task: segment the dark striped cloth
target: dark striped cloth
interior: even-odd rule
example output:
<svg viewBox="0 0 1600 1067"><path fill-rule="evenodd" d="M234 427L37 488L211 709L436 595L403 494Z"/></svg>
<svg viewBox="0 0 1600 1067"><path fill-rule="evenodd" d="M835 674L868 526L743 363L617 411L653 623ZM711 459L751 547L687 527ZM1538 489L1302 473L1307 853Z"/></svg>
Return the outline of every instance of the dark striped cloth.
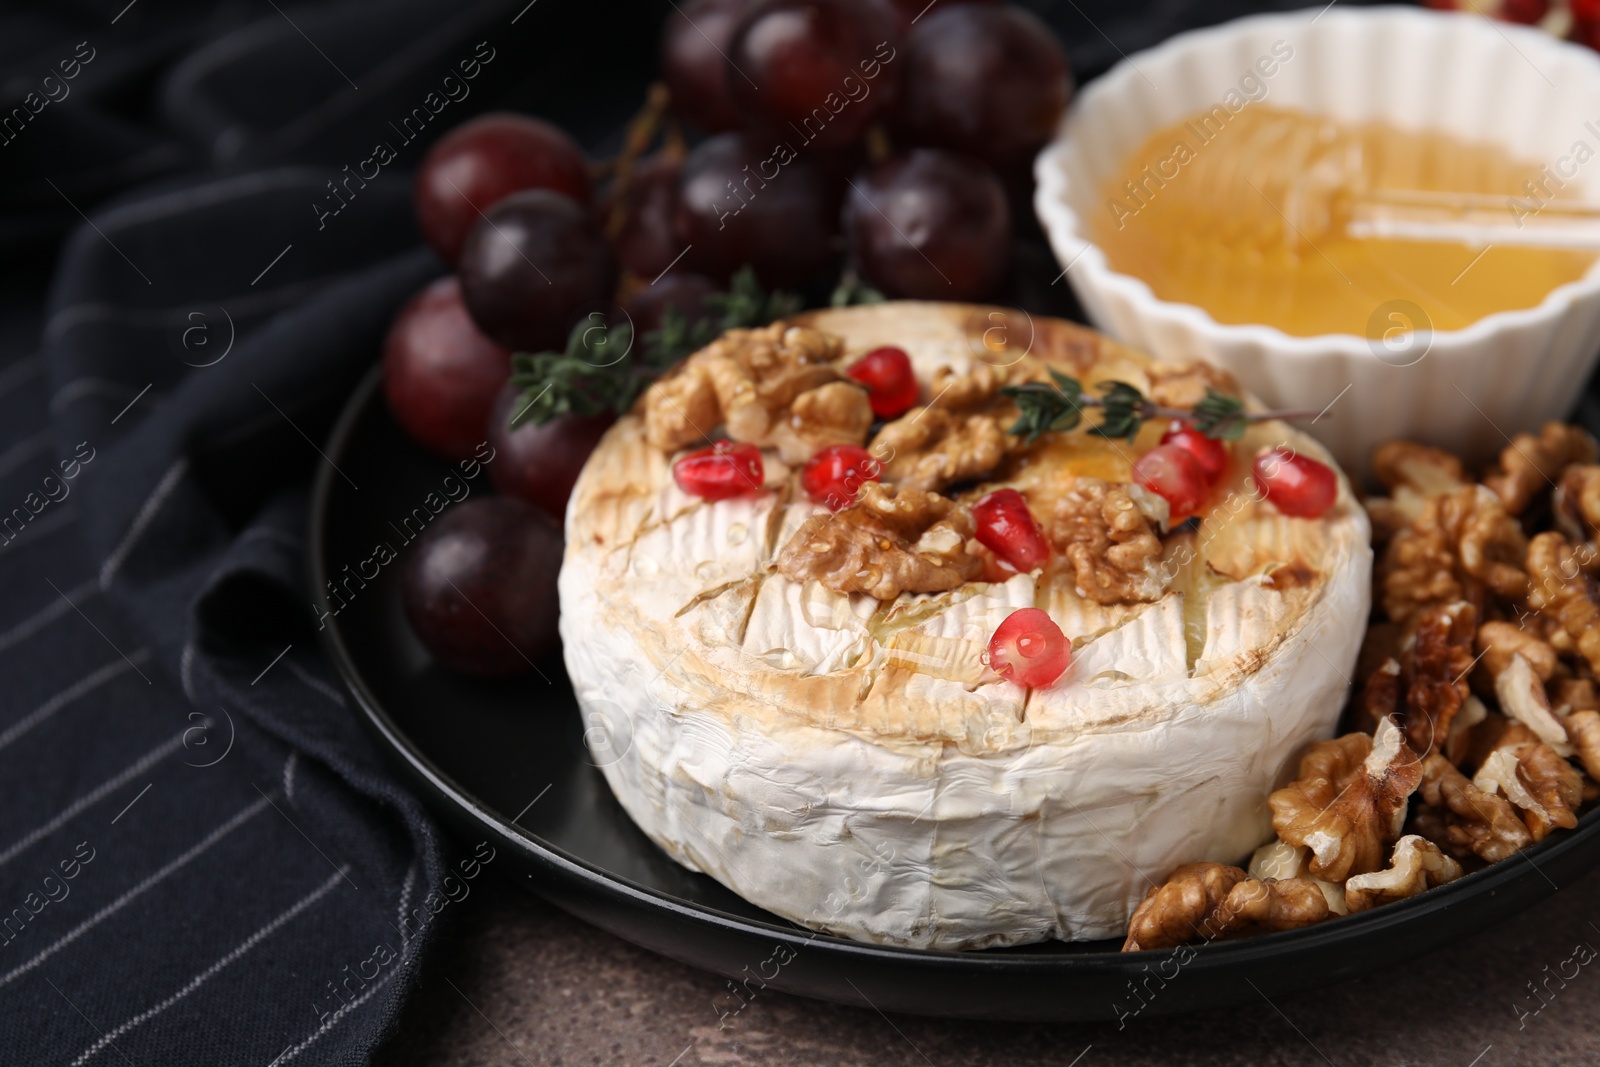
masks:
<svg viewBox="0 0 1600 1067"><path fill-rule="evenodd" d="M8 1063L363 1063L397 1010L429 925L417 906L442 875L439 843L416 802L391 783L316 650L303 590L306 479L330 414L373 358L392 310L439 266L408 247L404 186L371 188L368 210L343 217L341 239L273 264L322 182L309 172L284 170L181 185L97 212L66 247L35 352L8 352L0 372L0 854L0 1061Z"/></svg>
<svg viewBox="0 0 1600 1067"><path fill-rule="evenodd" d="M437 923L446 866L474 873L486 855L465 841L461 860L447 860L433 823L386 769L319 653L304 575L308 484L333 418L375 359L394 310L444 267L420 245L410 203L410 176L429 140L493 106L535 108L580 129L615 130L639 101L663 1L634 24L610 29L629 74L578 96L592 56L570 47L603 13L580 4L411 0L313 5L222 0L67 2L0 9L0 683L0 1064L366 1064L393 1028Z"/></svg>
<svg viewBox="0 0 1600 1067"><path fill-rule="evenodd" d="M258 63L251 78L296 114L317 117L295 93L337 77L271 7L144 2L113 23L106 5L0 12L0 118L23 111L0 134L0 614L0 1064L365 1064L393 1025L435 923L425 902L443 879L442 843L417 802L392 781L317 651L304 583L305 487L334 412L375 357L392 311L441 266L417 248L404 174L377 180L319 233L313 211L336 164L219 173L206 159L261 149L262 131L225 125L238 104L196 84L263 37L307 52L273 76ZM391 86L446 73L453 57L426 53L390 70ZM373 34L391 52L418 34L415 3Z"/></svg>
<svg viewBox="0 0 1600 1067"><path fill-rule="evenodd" d="M489 107L530 107L581 129L614 130L638 102L664 1L633 26L609 30L630 73L578 97L591 57L570 47L602 14L583 5L403 0L309 4L256 0L68 1L0 8L0 683L0 1064L365 1064L392 1030L434 931L447 859L432 822L386 770L318 651L305 579L306 489L331 422L378 351L394 310L444 267L420 246L410 207L410 174L430 140ZM467 868L486 857L464 841Z"/></svg>

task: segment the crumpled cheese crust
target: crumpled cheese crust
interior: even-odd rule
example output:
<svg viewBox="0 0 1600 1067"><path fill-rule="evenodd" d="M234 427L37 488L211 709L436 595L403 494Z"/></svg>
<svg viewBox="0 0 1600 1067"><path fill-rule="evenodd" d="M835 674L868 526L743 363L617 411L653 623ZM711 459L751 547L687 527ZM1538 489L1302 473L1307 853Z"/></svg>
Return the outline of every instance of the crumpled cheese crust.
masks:
<svg viewBox="0 0 1600 1067"><path fill-rule="evenodd" d="M631 819L678 862L714 877L749 901L810 928L882 944L955 949L1120 936L1150 877L1191 861L1245 856L1271 834L1264 798L1300 749L1334 730L1368 610L1370 566L1365 517L1342 482L1338 513L1320 525L1246 509L1223 532L1237 560L1242 524L1259 524L1276 566L1310 529L1320 550L1313 582L1284 593L1247 574L1209 589L1197 612L1186 612L1178 589L1155 603L1105 606L1082 600L1063 582L1036 589L1034 575L885 603L834 594L771 572L771 559L815 509L774 494L698 507L671 486L666 459L648 460L637 417L623 418L587 465L569 506L560 618L568 670L588 727L592 757ZM846 357L881 343L906 347L924 380L939 366L977 358L964 324L985 309L906 303L819 312L810 321L846 337ZM1069 674L1052 689L1027 692L988 673L979 656L994 626L1013 610L1040 603L1080 639ZM1141 359L1082 328L1036 319L1032 355L1064 357L1071 373L1135 380ZM1275 425L1264 431L1321 456L1311 439ZM631 485L635 459L652 464L650 488Z"/></svg>

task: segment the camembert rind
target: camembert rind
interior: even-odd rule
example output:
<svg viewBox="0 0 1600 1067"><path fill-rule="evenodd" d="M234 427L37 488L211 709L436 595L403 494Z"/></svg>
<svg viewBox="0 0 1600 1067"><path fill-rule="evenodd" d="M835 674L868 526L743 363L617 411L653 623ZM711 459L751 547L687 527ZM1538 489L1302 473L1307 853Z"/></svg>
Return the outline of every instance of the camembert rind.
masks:
<svg viewBox="0 0 1600 1067"><path fill-rule="evenodd" d="M582 475L567 514L568 545L560 583L565 654L593 756L628 815L678 862L711 875L748 900L797 923L860 940L917 947L970 948L1118 936L1151 881L1194 859L1238 861L1271 835L1266 800L1307 742L1333 734L1368 613L1370 554L1366 518L1342 478L1336 508L1319 521L1289 520L1251 502L1210 531L1175 539L1197 555L1157 602L1104 607L1028 576L885 604L788 582L767 565L813 507L768 494L706 505L673 486L668 458L646 446L636 415L610 431ZM847 359L880 343L908 350L924 383L941 363L964 368L980 356L986 309L930 304L896 304L813 313L810 324L846 337ZM1030 693L985 671L978 659L991 631L1012 609L1044 606L1075 641L1073 667L1055 687ZM1088 381L1138 374L1142 359L1078 327L1041 321L1045 354L1069 345ZM1273 422L1253 428L1241 450L1282 442L1326 460L1312 440ZM768 455L768 486L785 484L789 472Z"/></svg>

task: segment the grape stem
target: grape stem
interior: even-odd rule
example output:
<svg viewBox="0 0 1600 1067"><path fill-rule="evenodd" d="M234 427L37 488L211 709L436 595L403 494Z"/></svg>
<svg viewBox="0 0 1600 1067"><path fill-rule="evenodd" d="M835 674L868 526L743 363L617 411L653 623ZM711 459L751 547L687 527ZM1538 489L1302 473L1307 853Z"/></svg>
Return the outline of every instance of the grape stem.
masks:
<svg viewBox="0 0 1600 1067"><path fill-rule="evenodd" d="M670 92L665 83L657 81L651 84L647 91L645 104L630 122L625 135L623 150L607 165L615 172L615 183L612 196L612 204L605 228L605 236L612 242L619 237L627 221L630 189L638 160L648 151L655 140L670 105Z"/></svg>
<svg viewBox="0 0 1600 1067"><path fill-rule="evenodd" d="M874 165L886 162L892 155L892 146L886 127L882 122L876 122L867 128L864 138L868 161Z"/></svg>

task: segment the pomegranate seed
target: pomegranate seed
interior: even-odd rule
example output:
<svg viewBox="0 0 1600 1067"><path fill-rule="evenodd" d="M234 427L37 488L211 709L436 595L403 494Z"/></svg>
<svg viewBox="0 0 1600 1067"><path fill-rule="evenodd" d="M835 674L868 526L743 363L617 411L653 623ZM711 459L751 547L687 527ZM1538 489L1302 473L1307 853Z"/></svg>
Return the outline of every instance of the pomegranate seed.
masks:
<svg viewBox="0 0 1600 1067"><path fill-rule="evenodd" d="M1295 517L1316 518L1328 511L1337 498L1337 479L1333 469L1320 462L1281 447L1264 451L1254 459L1253 474L1265 497L1283 514Z"/></svg>
<svg viewBox="0 0 1600 1067"><path fill-rule="evenodd" d="M897 347L886 346L873 349L846 370L848 376L866 386L869 392L869 402L874 415L881 419L893 418L902 414L915 404L918 398L918 386L909 357L905 351Z"/></svg>
<svg viewBox="0 0 1600 1067"><path fill-rule="evenodd" d="M1134 482L1166 499L1170 509L1170 524L1174 525L1197 513L1203 505L1210 487L1210 481L1199 459L1188 449L1177 444L1160 444L1139 458L1132 467Z"/></svg>
<svg viewBox="0 0 1600 1067"><path fill-rule="evenodd" d="M1190 452L1199 463L1211 485L1215 485L1226 471L1229 460L1229 448L1225 442L1205 435L1184 422L1174 420L1168 430L1159 441L1162 445L1171 444Z"/></svg>
<svg viewBox="0 0 1600 1067"><path fill-rule="evenodd" d="M709 500L721 500L762 490L764 480L764 467L760 449L752 444L720 441L713 445L682 456L673 465L674 480L685 493Z"/></svg>
<svg viewBox="0 0 1600 1067"><path fill-rule="evenodd" d="M1582 23L1593 23L1600 22L1600 0L1570 0L1569 8L1575 21Z"/></svg>
<svg viewBox="0 0 1600 1067"><path fill-rule="evenodd" d="M987 583L1003 583L1016 576L1019 572L1008 562L990 552L978 553L983 563L983 569L976 580Z"/></svg>
<svg viewBox="0 0 1600 1067"><path fill-rule="evenodd" d="M882 465L863 447L847 444L837 444L820 449L806 464L802 473L802 485L811 499L826 506L834 512L854 503L863 484L868 481L879 481Z"/></svg>
<svg viewBox="0 0 1600 1067"><path fill-rule="evenodd" d="M1549 0L1505 0L1500 13L1503 19L1511 22L1532 25L1543 19L1550 9Z"/></svg>
<svg viewBox="0 0 1600 1067"><path fill-rule="evenodd" d="M988 648L989 666L1003 678L1030 688L1043 688L1055 682L1066 670L1070 661L1070 644L1060 628L1045 611L1035 608L1023 608L1011 613L997 628L990 640Z"/></svg>
<svg viewBox="0 0 1600 1067"><path fill-rule="evenodd" d="M1016 489L1004 488L988 494L972 506L976 539L1019 572L1028 572L1042 565L1049 557L1050 547L1022 495Z"/></svg>

